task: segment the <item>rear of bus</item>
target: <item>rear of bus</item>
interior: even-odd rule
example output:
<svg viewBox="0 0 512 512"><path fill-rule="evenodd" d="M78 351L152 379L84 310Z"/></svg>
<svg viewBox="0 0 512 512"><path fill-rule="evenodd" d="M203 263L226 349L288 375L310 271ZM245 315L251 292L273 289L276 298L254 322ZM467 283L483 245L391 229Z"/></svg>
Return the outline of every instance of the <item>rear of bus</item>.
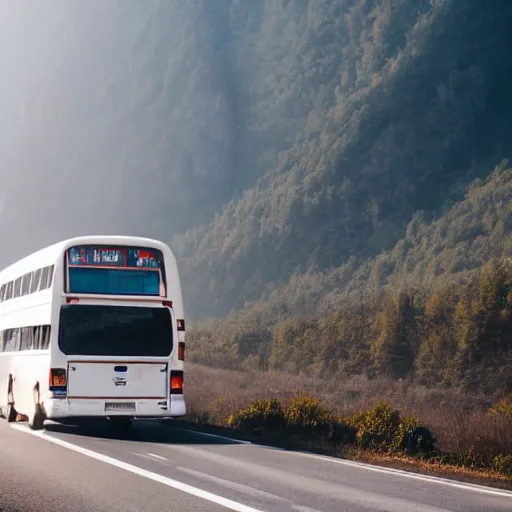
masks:
<svg viewBox="0 0 512 512"><path fill-rule="evenodd" d="M62 278L60 300L55 302L55 320L58 330L58 343L52 347L49 396L44 405L47 418L54 419L74 417L147 418L181 417L186 411L183 390L184 328L182 297L175 258L168 247L156 241L120 238L78 240L64 251L63 273L56 278L55 287L61 287L56 283Z"/></svg>

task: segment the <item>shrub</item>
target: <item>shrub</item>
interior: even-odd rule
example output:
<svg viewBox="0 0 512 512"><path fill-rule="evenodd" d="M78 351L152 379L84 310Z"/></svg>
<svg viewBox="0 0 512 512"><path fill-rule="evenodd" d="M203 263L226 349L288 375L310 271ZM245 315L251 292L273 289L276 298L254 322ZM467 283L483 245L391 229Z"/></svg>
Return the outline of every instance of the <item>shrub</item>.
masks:
<svg viewBox="0 0 512 512"><path fill-rule="evenodd" d="M357 429L357 440L362 447L367 448L391 450L396 442L396 437L400 424L400 415L398 411L393 409L387 404L383 403L379 403L373 409L356 413L350 420L350 424Z"/></svg>
<svg viewBox="0 0 512 512"><path fill-rule="evenodd" d="M355 444L357 440L357 429L346 420L340 417L333 425L332 432L329 441L333 443L349 444L350 445Z"/></svg>
<svg viewBox="0 0 512 512"><path fill-rule="evenodd" d="M284 411L286 422L290 433L309 438L320 437L328 439L332 436L333 428L337 421L335 414L330 409L326 407L317 399L311 396L297 396L292 399Z"/></svg>
<svg viewBox="0 0 512 512"><path fill-rule="evenodd" d="M410 454L429 454L435 451L434 444L436 440L434 433L423 424L416 417L401 417L399 411L392 408L387 403L379 403L374 408L367 411L361 411L348 420L350 425L357 429L357 440L362 447L388 451L403 451Z"/></svg>
<svg viewBox="0 0 512 512"><path fill-rule="evenodd" d="M427 455L436 452L435 444L436 440L435 434L415 417L406 417L401 419L399 427L392 448L404 451L409 454L420 454Z"/></svg>
<svg viewBox="0 0 512 512"><path fill-rule="evenodd" d="M286 425L286 433L306 441L320 439L335 443L351 444L358 443L361 447L392 452L402 451L409 454L431 455L437 452L435 445L436 439L434 433L415 417L401 417L399 411L392 408L387 403L379 403L370 410L358 412L349 418L336 417L335 413L314 396L295 396L283 410L280 402L275 399L254 400L247 408L237 409L228 416L227 425L233 428L252 433L274 432L281 431ZM446 454L447 462L468 467L473 467L481 463L470 454Z"/></svg>
<svg viewBox="0 0 512 512"><path fill-rule="evenodd" d="M428 427L420 425L414 427L405 434L401 448L407 453L428 455L437 452L435 445L436 439L435 435Z"/></svg>
<svg viewBox="0 0 512 512"><path fill-rule="evenodd" d="M476 469L480 470L485 468L486 466L482 456L474 452L472 448L458 452L448 452L440 454L435 460L439 463L471 469Z"/></svg>
<svg viewBox="0 0 512 512"><path fill-rule="evenodd" d="M496 471L505 475L512 479L512 455L497 455L493 460L493 467Z"/></svg>
<svg viewBox="0 0 512 512"><path fill-rule="evenodd" d="M280 402L275 399L261 399L253 401L247 408L238 409L229 415L227 423L230 427L244 431L255 432L260 432L266 430L279 430L284 426L285 420Z"/></svg>

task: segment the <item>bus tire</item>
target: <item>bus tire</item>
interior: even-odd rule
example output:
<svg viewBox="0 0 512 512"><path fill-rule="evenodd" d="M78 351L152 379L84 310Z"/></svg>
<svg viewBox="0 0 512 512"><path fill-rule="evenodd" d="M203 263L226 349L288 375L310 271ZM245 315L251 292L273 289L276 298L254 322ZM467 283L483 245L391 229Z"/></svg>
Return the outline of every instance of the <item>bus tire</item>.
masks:
<svg viewBox="0 0 512 512"><path fill-rule="evenodd" d="M6 415L5 415L7 422L12 423L16 421L17 417L17 412L14 406L13 387L12 375L9 379L8 391L7 404Z"/></svg>
<svg viewBox="0 0 512 512"><path fill-rule="evenodd" d="M6 416L7 422L12 423L16 421L17 417L17 412L15 408L14 409L14 404L9 403L7 406L6 412Z"/></svg>
<svg viewBox="0 0 512 512"><path fill-rule="evenodd" d="M40 430L44 428L45 416L41 405L39 399L39 389L37 384L34 389L34 410L32 415L28 419L28 425L31 430Z"/></svg>

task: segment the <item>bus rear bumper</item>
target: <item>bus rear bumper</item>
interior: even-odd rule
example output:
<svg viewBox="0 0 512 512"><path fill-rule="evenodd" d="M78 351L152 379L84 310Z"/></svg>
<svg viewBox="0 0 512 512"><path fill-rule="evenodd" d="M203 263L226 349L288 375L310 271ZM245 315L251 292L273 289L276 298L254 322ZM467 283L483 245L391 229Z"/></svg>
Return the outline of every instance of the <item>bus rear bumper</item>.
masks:
<svg viewBox="0 0 512 512"><path fill-rule="evenodd" d="M134 400L113 398L114 399L96 399L92 398L82 399L59 399L51 398L44 401L44 407L46 418L51 420L55 420L74 417L85 417L96 418L118 416L129 417L154 418L183 417L186 413L186 403L183 395L173 395L168 400L152 399L138 399Z"/></svg>

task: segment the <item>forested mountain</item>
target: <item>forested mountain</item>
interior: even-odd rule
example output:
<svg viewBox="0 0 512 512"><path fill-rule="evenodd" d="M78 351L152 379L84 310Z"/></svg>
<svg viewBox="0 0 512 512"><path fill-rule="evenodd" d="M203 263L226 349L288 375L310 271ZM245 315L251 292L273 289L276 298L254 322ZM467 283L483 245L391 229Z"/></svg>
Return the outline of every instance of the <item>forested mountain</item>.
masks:
<svg viewBox="0 0 512 512"><path fill-rule="evenodd" d="M22 0L0 4L0 70L8 80L0 81L0 237L10 249L0 256L1 266L57 239L80 234L113 232L157 237L169 241L179 256L188 318L227 317L225 341L220 342L216 321L199 324L194 358L214 362L224 353L232 364L332 373L343 367L348 371L390 372L396 376L461 383L480 363L483 374L494 364L473 347L484 346L510 371L510 303L507 258L511 256L510 173L502 162L512 155L512 100L508 90L512 79L512 2L504 0L104 0L99 2ZM423 373L436 352L438 374ZM318 335L324 352L318 353L309 345ZM447 294L447 307L435 306ZM494 384L509 386L505 377Z"/></svg>
<svg viewBox="0 0 512 512"><path fill-rule="evenodd" d="M512 14L512 3L505 1L490 2L346 1L281 2L272 15L292 22L301 30L276 36L281 41L296 38L282 64L290 68L278 84L289 92L287 113L298 112L306 121L289 150L281 154L275 171L263 178L239 200L231 201L211 223L175 239L184 265L189 309L194 315L223 314L249 300L258 299L271 282L286 282L293 274L317 271L339 266L354 256L358 262L394 246L417 210L422 210L428 220L438 215L455 200L461 199L464 185L485 174L510 153L512 104L507 85L512 77L512 63L508 57L512 43L508 35Z"/></svg>
<svg viewBox="0 0 512 512"><path fill-rule="evenodd" d="M457 203L438 219L430 223L418 215L408 224L404 238L390 250L357 266L353 259L344 265L321 273L295 276L285 285L274 289L267 297L231 314L227 319L205 320L196 325L191 337L191 355L194 361L217 366L310 373L326 376L341 373L389 374L396 378L411 378L430 385L444 384L488 391L512 389L512 171L504 161L485 181L473 183L467 190L464 200Z"/></svg>

